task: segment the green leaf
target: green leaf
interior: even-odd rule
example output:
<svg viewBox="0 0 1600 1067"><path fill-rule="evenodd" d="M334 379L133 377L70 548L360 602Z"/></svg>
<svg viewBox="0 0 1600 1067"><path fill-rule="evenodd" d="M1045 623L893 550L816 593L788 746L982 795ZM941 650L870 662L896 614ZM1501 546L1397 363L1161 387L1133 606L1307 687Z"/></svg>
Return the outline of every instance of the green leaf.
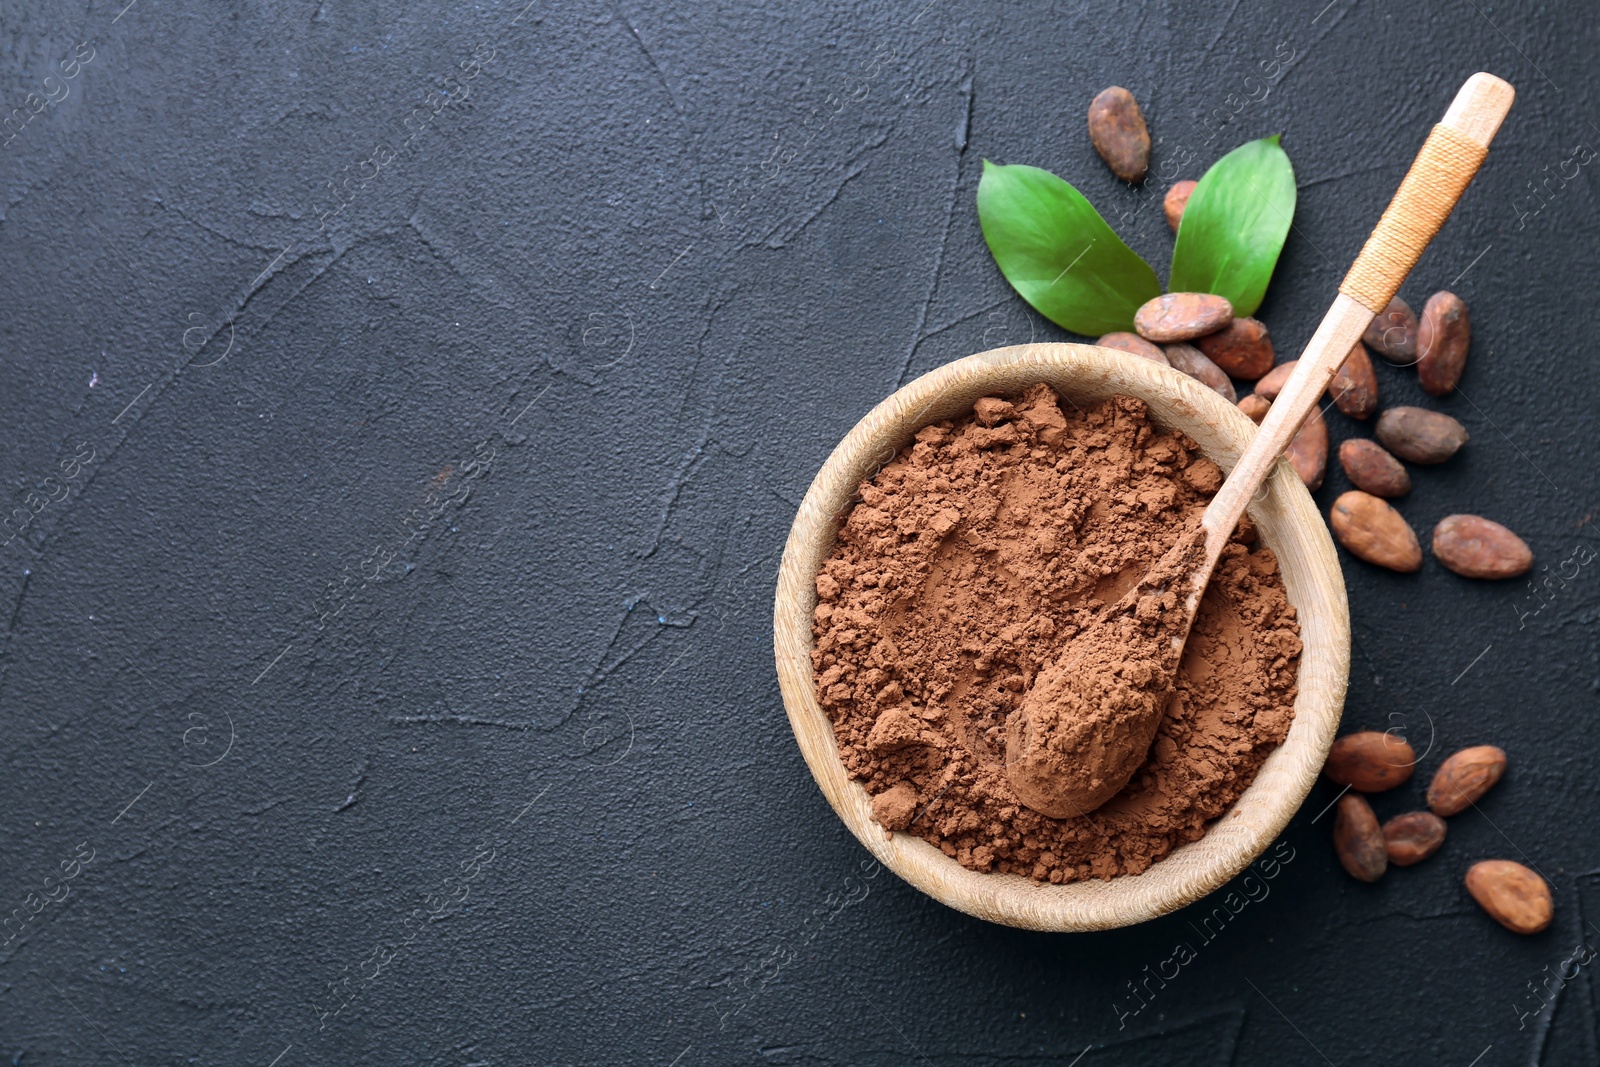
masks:
<svg viewBox="0 0 1600 1067"><path fill-rule="evenodd" d="M1139 306L1162 293L1154 271L1116 235L1083 195L1065 181L1042 169L1021 165L998 166L985 160L977 198L980 223L987 243L1003 275L1034 308L1061 327L1089 337L1132 328L1133 315Z"/></svg>
<svg viewBox="0 0 1600 1067"><path fill-rule="evenodd" d="M1290 227L1297 197L1293 168L1279 144L1279 135L1246 143L1217 161L1200 180L1185 207L1172 258L1169 289L1174 292L1205 292L1228 297L1237 316L1251 315L1259 308Z"/></svg>

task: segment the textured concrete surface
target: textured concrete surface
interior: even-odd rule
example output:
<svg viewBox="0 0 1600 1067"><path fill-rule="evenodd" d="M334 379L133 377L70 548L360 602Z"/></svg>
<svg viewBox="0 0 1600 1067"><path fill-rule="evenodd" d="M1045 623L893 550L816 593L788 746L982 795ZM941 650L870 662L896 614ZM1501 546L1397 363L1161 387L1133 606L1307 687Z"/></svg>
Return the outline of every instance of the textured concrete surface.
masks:
<svg viewBox="0 0 1600 1067"><path fill-rule="evenodd" d="M1595 217L1595 19L1583 5L1066 3L508 4L11 0L0 8L0 183L0 479L23 528L0 551L0 917L0 1051L11 1064L958 1064L1595 1063L1600 925L1594 441ZM1010 293L983 246L972 202L982 159L1043 165L1077 183L1162 274L1171 245L1157 197L1120 186L1092 154L1083 126L1089 97L1110 83L1134 89L1157 137L1154 173L1192 177L1235 143L1281 130L1302 190L1295 227L1262 314L1284 351L1303 344L1424 133L1474 69L1506 75L1522 96L1486 168L1404 292L1414 300L1448 286L1470 303L1476 339L1461 394L1431 402L1408 373L1380 366L1384 402L1427 402L1463 420L1473 441L1446 467L1418 472L1404 511L1419 529L1460 510L1506 521L1533 544L1541 585L1467 583L1431 562L1404 578L1346 560L1356 637L1348 725L1403 728L1426 756L1419 780L1376 804L1384 817L1413 806L1442 752L1487 741L1508 749L1512 771L1427 864L1360 886L1336 868L1321 785L1285 836L1279 875L1222 922L1218 897L1134 930L1080 937L1026 935L961 917L874 869L820 799L790 740L771 667L770 596L792 510L829 448L868 407L908 377L985 346L1063 336ZM1460 888L1470 862L1497 855L1533 862L1553 883L1559 915L1547 934L1519 939L1487 921ZM1335 444L1356 427L1330 414Z"/></svg>

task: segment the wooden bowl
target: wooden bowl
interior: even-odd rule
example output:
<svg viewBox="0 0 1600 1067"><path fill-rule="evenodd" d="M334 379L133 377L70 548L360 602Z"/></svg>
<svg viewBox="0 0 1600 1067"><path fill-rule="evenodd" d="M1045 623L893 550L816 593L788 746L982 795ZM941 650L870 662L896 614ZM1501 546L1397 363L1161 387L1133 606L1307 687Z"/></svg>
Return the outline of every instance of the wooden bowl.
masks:
<svg viewBox="0 0 1600 1067"><path fill-rule="evenodd" d="M943 903L983 919L1036 930L1083 931L1121 927L1167 914L1215 890L1244 869L1282 832L1316 781L1340 721L1349 667L1349 617L1342 575L1329 532L1307 489L1283 460L1249 510L1263 540L1278 556L1289 600L1298 610L1303 646L1294 721L1284 743L1266 759L1253 783L1201 839L1179 847L1141 874L1055 885L1016 875L970 871L921 838L902 832L889 837L871 817L869 794L844 771L831 723L816 700L811 659L815 576L832 551L837 531L863 481L881 469L920 427L965 413L983 395L1011 396L1042 380L1073 401L1088 402L1123 393L1144 400L1158 423L1188 434L1224 471L1231 469L1257 427L1233 405L1190 377L1152 361L1092 345L1032 344L990 350L942 366L899 389L862 418L826 460L802 502L787 541L777 586L774 622L776 665L788 717L806 763L833 809L868 850L905 880Z"/></svg>

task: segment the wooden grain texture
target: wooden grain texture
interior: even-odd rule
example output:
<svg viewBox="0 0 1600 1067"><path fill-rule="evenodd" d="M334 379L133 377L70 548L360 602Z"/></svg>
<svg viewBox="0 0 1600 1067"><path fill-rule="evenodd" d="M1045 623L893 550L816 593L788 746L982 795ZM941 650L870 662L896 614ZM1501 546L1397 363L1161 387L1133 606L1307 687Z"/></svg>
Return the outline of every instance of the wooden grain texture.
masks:
<svg viewBox="0 0 1600 1067"><path fill-rule="evenodd" d="M1157 422L1187 434L1226 471L1231 470L1258 430L1237 408L1179 371L1114 350L1075 344L1033 344L991 350L942 366L899 389L864 416L830 455L802 501L786 545L777 585L774 620L776 666L786 709L803 757L831 806L865 847L906 881L944 903L979 918L1034 930L1087 931L1124 926L1164 915L1214 890L1239 873L1281 833L1317 778L1341 715L1349 667L1349 619L1342 573L1327 529L1309 493L1285 461L1278 464L1249 510L1264 542L1278 554L1289 599L1298 611L1304 643L1294 721L1283 745L1268 757L1253 784L1203 838L1179 848L1142 874L1062 885L1041 884L1017 875L971 872L923 840L901 832L890 837L871 817L868 793L843 768L830 722L817 702L810 658L816 574L828 557L861 482L885 465L922 425L965 413L983 395L1014 395L1036 382L1044 381L1078 404L1121 394L1143 399Z"/></svg>
<svg viewBox="0 0 1600 1067"><path fill-rule="evenodd" d="M1466 81L1440 122L1486 147L1490 144L1508 113L1515 99L1515 89L1503 79L1486 72L1477 72Z"/></svg>

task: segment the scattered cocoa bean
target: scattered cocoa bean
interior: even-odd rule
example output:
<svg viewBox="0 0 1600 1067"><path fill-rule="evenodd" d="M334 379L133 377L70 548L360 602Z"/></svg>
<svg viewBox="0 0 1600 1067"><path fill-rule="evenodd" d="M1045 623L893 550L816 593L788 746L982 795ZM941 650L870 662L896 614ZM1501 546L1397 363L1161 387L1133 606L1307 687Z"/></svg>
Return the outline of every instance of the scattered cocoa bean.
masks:
<svg viewBox="0 0 1600 1067"><path fill-rule="evenodd" d="M1214 332L1227 326L1234 318L1231 303L1224 297L1211 294L1179 292L1161 295L1145 303L1135 312L1134 323L1137 333L1149 340L1161 343L1180 342Z"/></svg>
<svg viewBox="0 0 1600 1067"><path fill-rule="evenodd" d="M1403 465L1377 443L1365 438L1350 438L1341 443L1339 450L1339 460L1348 478L1356 488L1379 497L1391 498L1405 495L1411 488L1410 478Z"/></svg>
<svg viewBox="0 0 1600 1067"><path fill-rule="evenodd" d="M1254 389L1256 394L1268 400L1276 399L1297 365L1297 360L1292 360L1274 367L1256 382Z"/></svg>
<svg viewBox="0 0 1600 1067"><path fill-rule="evenodd" d="M1403 573L1418 571L1422 562L1421 548L1414 532L1397 510L1381 498L1361 490L1351 490L1337 498L1330 512L1330 525L1335 538L1351 553L1370 563Z"/></svg>
<svg viewBox="0 0 1600 1067"><path fill-rule="evenodd" d="M1163 346L1168 364L1198 380L1224 397L1231 403L1237 400L1236 392L1227 374L1197 348L1188 344L1176 343Z"/></svg>
<svg viewBox="0 0 1600 1067"><path fill-rule="evenodd" d="M1372 808L1364 797L1354 793L1346 793L1338 801L1333 833L1336 851L1341 864L1351 876L1364 882L1375 882L1385 873L1388 861L1385 839Z"/></svg>
<svg viewBox="0 0 1600 1067"><path fill-rule="evenodd" d="M1519 863L1507 860L1486 860L1472 865L1465 877L1466 888L1475 901L1496 921L1514 933L1531 934L1541 932L1549 926L1553 918L1553 899L1548 885L1540 875Z"/></svg>
<svg viewBox="0 0 1600 1067"><path fill-rule="evenodd" d="M1421 387L1432 396L1444 396L1454 390L1461 376L1469 348L1470 326L1467 308L1463 301L1453 293L1442 291L1431 295L1425 304L1420 318L1416 341L1417 360L1416 367Z"/></svg>
<svg viewBox="0 0 1600 1067"><path fill-rule="evenodd" d="M1388 861L1397 866L1410 866L1422 861L1437 852L1444 842L1447 832L1447 825L1444 820L1429 812L1418 811L1402 814L1383 823L1382 830L1385 841Z"/></svg>
<svg viewBox="0 0 1600 1067"><path fill-rule="evenodd" d="M1450 515L1441 520L1433 530L1432 551L1442 564L1455 573L1469 578L1500 579L1522 575L1531 568L1533 560L1531 549L1518 535L1499 523L1475 515Z"/></svg>
<svg viewBox="0 0 1600 1067"><path fill-rule="evenodd" d="M1196 338L1192 343L1231 377L1256 380L1271 370L1275 354L1268 330L1259 320L1249 317L1239 317L1219 331Z"/></svg>
<svg viewBox="0 0 1600 1067"><path fill-rule="evenodd" d="M1360 731L1337 738L1331 747L1323 771L1331 781L1367 793L1382 792L1402 784L1410 778L1414 770L1416 759L1413 748L1403 738L1385 732L1373 731Z"/></svg>
<svg viewBox="0 0 1600 1067"><path fill-rule="evenodd" d="M1329 445L1329 435L1325 420L1318 408L1313 408L1309 416L1285 450L1285 456L1308 489L1314 491L1321 487L1324 479Z"/></svg>
<svg viewBox="0 0 1600 1067"><path fill-rule="evenodd" d="M1165 195L1163 201L1163 210L1170 227L1175 233L1179 228L1182 215L1192 193L1198 182L1193 180L1181 180L1174 183Z"/></svg>
<svg viewBox="0 0 1600 1067"><path fill-rule="evenodd" d="M1449 459L1469 438L1467 431L1457 420L1445 414L1416 407L1402 406L1385 410L1379 418L1374 431L1379 441L1392 453L1404 460L1419 464L1437 464Z"/></svg>
<svg viewBox="0 0 1600 1067"><path fill-rule="evenodd" d="M1447 758L1434 775L1426 794L1428 807L1435 815L1448 816L1457 814L1478 801L1502 778L1507 765L1507 757L1504 751L1495 746L1483 745L1460 750Z"/></svg>
<svg viewBox="0 0 1600 1067"><path fill-rule="evenodd" d="M1165 355L1160 347L1131 332L1113 332L1102 336L1095 342L1097 345L1125 352L1158 362L1164 365L1170 365Z"/></svg>
<svg viewBox="0 0 1600 1067"><path fill-rule="evenodd" d="M1352 418L1366 420L1376 411L1378 402L1378 384L1370 357L1364 345L1358 340L1330 382L1327 395L1342 413Z"/></svg>
<svg viewBox="0 0 1600 1067"><path fill-rule="evenodd" d="M1242 398L1237 402L1240 409L1254 422L1259 425L1272 405L1270 401L1256 394L1251 394Z"/></svg>
<svg viewBox="0 0 1600 1067"><path fill-rule="evenodd" d="M1403 365L1410 365L1415 361L1417 348L1418 319L1407 303L1396 296L1391 301L1384 311L1375 317L1364 333L1362 339L1366 346L1391 362Z"/></svg>
<svg viewBox="0 0 1600 1067"><path fill-rule="evenodd" d="M1112 86L1099 93L1092 102L1088 114L1089 135L1096 150L1117 176L1126 182L1137 183L1144 178L1148 167L1151 139L1141 110L1131 92L1121 86Z"/></svg>

